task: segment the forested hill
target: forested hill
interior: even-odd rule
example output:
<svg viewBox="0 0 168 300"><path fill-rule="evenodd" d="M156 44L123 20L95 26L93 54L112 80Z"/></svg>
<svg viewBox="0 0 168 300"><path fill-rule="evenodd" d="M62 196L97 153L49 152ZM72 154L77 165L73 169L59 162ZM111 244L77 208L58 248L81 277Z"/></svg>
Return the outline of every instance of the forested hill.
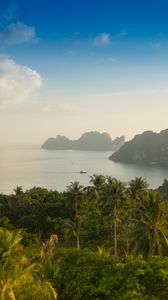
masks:
<svg viewBox="0 0 168 300"><path fill-rule="evenodd" d="M100 133L96 131L93 131L85 133L77 140L71 140L64 136L57 135L57 137L55 138L50 138L46 140L42 146L43 149L52 150L78 150L109 151L116 151L123 145L125 141L125 137L124 136L120 137L115 138L117 139L112 140L110 135L107 133Z"/></svg>
<svg viewBox="0 0 168 300"><path fill-rule="evenodd" d="M121 162L139 164L151 165L166 166L168 167L168 129L164 130L159 133L156 133L151 131L147 131L141 134L135 136L131 141L127 142L116 152L112 154L109 158L110 159L117 162Z"/></svg>

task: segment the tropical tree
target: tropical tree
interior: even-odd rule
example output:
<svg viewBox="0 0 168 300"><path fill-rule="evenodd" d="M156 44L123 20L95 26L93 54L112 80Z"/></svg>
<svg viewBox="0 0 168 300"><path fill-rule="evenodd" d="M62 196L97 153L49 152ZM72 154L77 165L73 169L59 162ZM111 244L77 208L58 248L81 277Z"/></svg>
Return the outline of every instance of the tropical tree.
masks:
<svg viewBox="0 0 168 300"><path fill-rule="evenodd" d="M113 211L112 215L113 215L114 234L114 254L116 257L118 253L117 244L117 229L119 218L119 212L118 214L120 203L121 205L122 200L124 200L125 196L125 187L123 183L115 178L113 178L109 176L108 178L107 176L106 192L107 204Z"/></svg>
<svg viewBox="0 0 168 300"><path fill-rule="evenodd" d="M92 176L90 176L90 182L93 186L95 194L95 197L99 199L102 194L103 190L105 186L106 178L102 175L95 174Z"/></svg>
<svg viewBox="0 0 168 300"><path fill-rule="evenodd" d="M22 186L17 186L14 190L16 196L19 196L23 194L23 190Z"/></svg>
<svg viewBox="0 0 168 300"><path fill-rule="evenodd" d="M131 242L130 246L134 254L136 255L140 253L147 259L153 255L163 255L165 250L168 246L168 206L166 202L162 201L158 192L153 191L145 192L142 200L139 204L135 210L134 215L133 226L132 231L130 236L131 238Z"/></svg>
<svg viewBox="0 0 168 300"><path fill-rule="evenodd" d="M25 249L21 243L22 239L21 231L10 231L4 228L0 228L0 270L1 268L0 277L0 300L53 300L57 299L57 294L50 282L46 280L43 270L41 263L31 263L31 260L25 256Z"/></svg>
<svg viewBox="0 0 168 300"><path fill-rule="evenodd" d="M70 212L70 213L75 225L74 231L76 236L76 241L77 249L80 249L80 210L82 206L83 202L83 186L80 185L78 181L74 181L76 182L72 182L67 188L67 203L66 203Z"/></svg>
<svg viewBox="0 0 168 300"><path fill-rule="evenodd" d="M164 181L162 185L157 188L159 189L157 189L160 193L162 197L162 198L167 200L168 198L168 180L166 179L164 179Z"/></svg>
<svg viewBox="0 0 168 300"><path fill-rule="evenodd" d="M129 186L130 196L134 199L139 199L141 192L145 191L148 187L149 186L145 179L144 179L141 177L135 177L135 179L133 179L129 182Z"/></svg>

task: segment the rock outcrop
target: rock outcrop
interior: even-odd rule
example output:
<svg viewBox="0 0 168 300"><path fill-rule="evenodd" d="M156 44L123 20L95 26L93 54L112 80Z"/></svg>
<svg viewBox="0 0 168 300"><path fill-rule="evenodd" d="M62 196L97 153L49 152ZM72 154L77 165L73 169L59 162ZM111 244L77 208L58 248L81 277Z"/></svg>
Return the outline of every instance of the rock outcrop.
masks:
<svg viewBox="0 0 168 300"><path fill-rule="evenodd" d="M156 133L151 131L147 131L141 134L135 136L131 141L127 142L116 152L112 154L109 158L110 159L117 162L121 162L137 164L152 165L164 166L168 166L168 129L164 130L159 133Z"/></svg>
<svg viewBox="0 0 168 300"><path fill-rule="evenodd" d="M92 131L94 132L89 132L85 133L77 140L71 140L64 136L57 135L57 137L55 138L50 138L46 140L42 146L43 149L52 150L81 150L100 151L116 151L123 145L125 141L125 137L124 136L120 137L118 137L114 140L112 140L110 135L107 133L100 133L96 131Z"/></svg>

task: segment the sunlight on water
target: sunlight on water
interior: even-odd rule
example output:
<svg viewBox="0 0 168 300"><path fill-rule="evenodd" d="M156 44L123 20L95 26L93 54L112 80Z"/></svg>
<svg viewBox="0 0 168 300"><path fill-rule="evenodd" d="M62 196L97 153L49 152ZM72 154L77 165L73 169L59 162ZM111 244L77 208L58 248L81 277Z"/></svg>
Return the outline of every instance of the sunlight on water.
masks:
<svg viewBox="0 0 168 300"><path fill-rule="evenodd" d="M79 151L50 151L42 150L37 146L32 147L28 146L9 146L7 147L0 147L0 192L5 193L12 193L13 189L18 185L22 185L24 189L27 189L36 186L46 187L50 189L56 189L60 191L64 190L71 182L78 180L83 185L88 185L90 178L94 173L106 175L110 175L125 182L127 182L136 176L141 176L147 179L151 187L156 188L163 182L164 178L168 178L168 169L152 167L137 166L112 162L107 159L111 154L111 152ZM80 170L87 171L87 174L80 174Z"/></svg>

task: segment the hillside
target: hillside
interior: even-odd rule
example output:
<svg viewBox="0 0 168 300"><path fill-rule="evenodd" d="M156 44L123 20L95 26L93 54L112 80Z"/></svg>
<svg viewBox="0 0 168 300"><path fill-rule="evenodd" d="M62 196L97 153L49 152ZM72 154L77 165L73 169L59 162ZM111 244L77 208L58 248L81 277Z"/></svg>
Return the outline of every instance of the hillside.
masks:
<svg viewBox="0 0 168 300"><path fill-rule="evenodd" d="M147 131L141 134L135 136L131 141L127 142L116 152L112 154L109 158L110 159L117 162L121 162L137 164L154 165L164 166L168 166L168 129L164 130L159 133L156 133L151 131Z"/></svg>
<svg viewBox="0 0 168 300"><path fill-rule="evenodd" d="M123 145L125 141L125 137L124 136L120 137L115 138L117 139L112 140L110 135L107 133L100 133L96 131L93 131L85 133L77 140L71 140L64 136L57 135L57 137L55 138L50 138L45 141L42 146L42 149L53 150L81 150L100 151L116 151Z"/></svg>

